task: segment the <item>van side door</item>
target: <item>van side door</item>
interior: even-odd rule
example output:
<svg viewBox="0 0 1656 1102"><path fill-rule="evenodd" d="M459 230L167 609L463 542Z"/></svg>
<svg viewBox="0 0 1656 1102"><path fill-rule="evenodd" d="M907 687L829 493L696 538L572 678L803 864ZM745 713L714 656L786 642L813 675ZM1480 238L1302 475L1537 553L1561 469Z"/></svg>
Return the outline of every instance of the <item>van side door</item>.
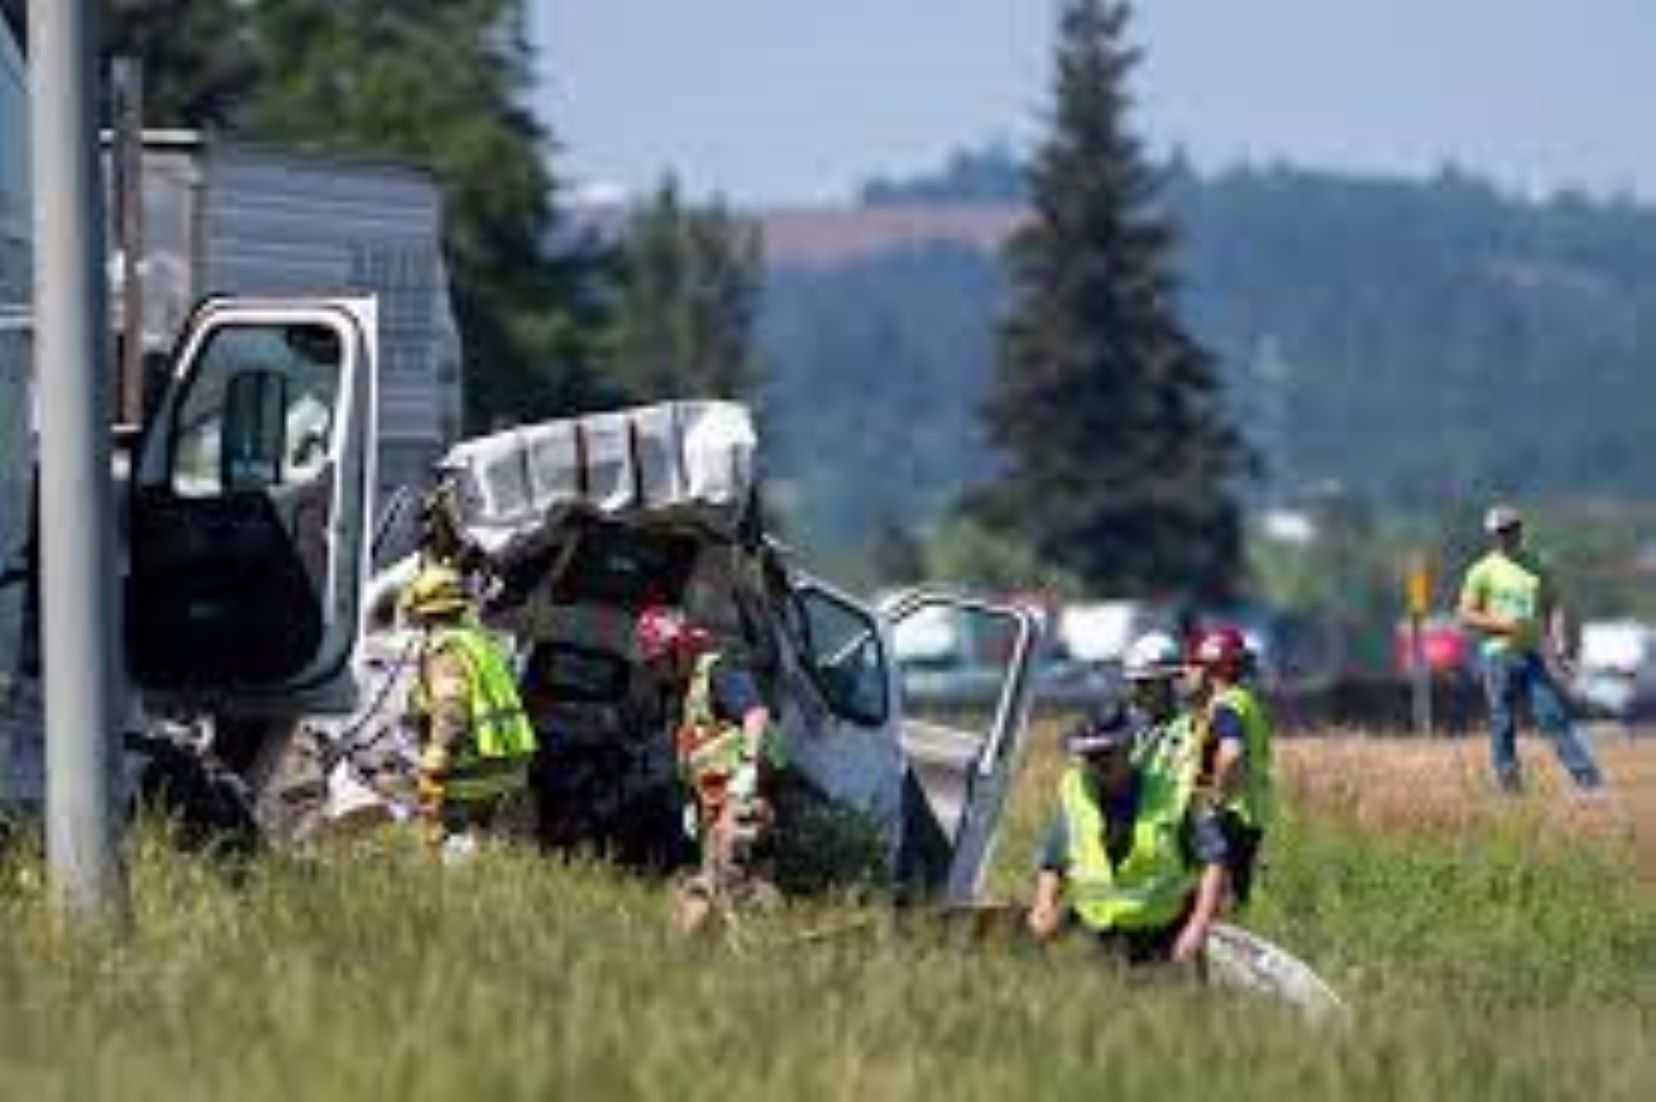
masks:
<svg viewBox="0 0 1656 1102"><path fill-rule="evenodd" d="M899 594L884 605L892 636L901 705L900 739L905 767L903 802L904 826L897 870L900 886L908 896L955 906L971 905L979 895L993 852L1001 815L1015 775L1029 718L1031 668L1040 629L1038 618L1029 609L938 589L918 589ZM905 653L924 653L935 648L905 646L905 634L918 632L934 638L940 631L959 642L949 662L907 664Z"/></svg>

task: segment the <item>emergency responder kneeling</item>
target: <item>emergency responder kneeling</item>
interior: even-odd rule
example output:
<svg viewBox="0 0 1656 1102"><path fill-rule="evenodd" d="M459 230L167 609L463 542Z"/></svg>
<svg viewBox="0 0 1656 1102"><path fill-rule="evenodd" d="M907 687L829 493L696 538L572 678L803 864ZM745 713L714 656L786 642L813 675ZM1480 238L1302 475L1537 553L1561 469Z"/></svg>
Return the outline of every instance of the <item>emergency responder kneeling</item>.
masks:
<svg viewBox="0 0 1656 1102"><path fill-rule="evenodd" d="M700 847L700 865L697 875L680 886L678 922L686 931L700 927L713 910L768 890L757 870L756 858L771 829L773 815L766 793L769 771L782 763L769 715L750 672L720 651L711 633L692 623L677 609L658 606L644 609L636 624L638 655L678 699L675 750L680 772L693 795L687 823Z"/></svg>
<svg viewBox="0 0 1656 1102"><path fill-rule="evenodd" d="M1130 964L1198 960L1225 892L1225 843L1214 817L1194 800L1194 787L1184 773L1147 767L1134 762L1132 721L1125 710L1114 706L1084 721L1067 737L1067 749L1074 759L1058 786L1060 807L1047 833L1027 925L1037 937L1047 941L1074 925L1091 933L1111 954Z"/></svg>
<svg viewBox="0 0 1656 1102"><path fill-rule="evenodd" d="M523 709L509 664L494 640L478 626L471 598L460 575L450 567L437 565L425 568L403 593L402 607L408 620L422 630L417 675L407 711L417 729L420 747L417 781L418 812L423 842L434 851L452 853L475 839L472 832L493 826L508 806L526 793L528 768L538 741Z"/></svg>

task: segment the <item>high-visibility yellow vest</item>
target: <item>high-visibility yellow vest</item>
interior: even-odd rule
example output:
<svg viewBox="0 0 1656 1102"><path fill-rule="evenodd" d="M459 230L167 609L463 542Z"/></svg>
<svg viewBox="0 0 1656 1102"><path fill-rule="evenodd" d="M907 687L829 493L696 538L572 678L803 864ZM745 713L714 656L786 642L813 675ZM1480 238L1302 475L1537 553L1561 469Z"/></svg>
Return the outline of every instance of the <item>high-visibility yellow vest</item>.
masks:
<svg viewBox="0 0 1656 1102"><path fill-rule="evenodd" d="M1274 796L1272 778L1272 731L1268 718L1254 693L1243 685L1233 685L1220 690L1214 697L1212 706L1230 708L1242 722L1246 758L1243 782L1225 799L1224 807L1234 811L1246 824L1262 829L1268 826L1274 812Z"/></svg>
<svg viewBox="0 0 1656 1102"><path fill-rule="evenodd" d="M703 778L728 778L742 763L745 741L741 724L719 720L713 702L712 674L721 657L717 652L706 652L697 658L687 687L682 718L676 741L680 764L687 779L699 787Z"/></svg>
<svg viewBox="0 0 1656 1102"><path fill-rule="evenodd" d="M1105 843L1105 820L1082 766L1071 766L1060 781L1060 796L1068 834L1069 852L1066 887L1070 907L1087 927L1095 930L1154 929L1168 926L1180 916L1198 875L1186 857L1180 837L1192 789L1169 774L1144 773L1129 851L1119 865L1111 865Z"/></svg>
<svg viewBox="0 0 1656 1102"><path fill-rule="evenodd" d="M537 738L522 704L511 671L496 644L478 628L468 626L437 631L430 644L433 653L458 653L468 672L468 732L443 783L445 798L461 802L491 799L525 787L529 762L537 747Z"/></svg>
<svg viewBox="0 0 1656 1102"><path fill-rule="evenodd" d="M747 756L745 731L742 723L720 719L713 704L713 673L722 655L709 651L698 656L687 687L683 711L676 739L677 754L682 774L695 790L703 814L714 814L722 804L729 780L744 763ZM778 741L767 731L761 742L759 754L774 767L785 765Z"/></svg>
<svg viewBox="0 0 1656 1102"><path fill-rule="evenodd" d="M1134 764L1144 772L1174 777L1180 783L1193 788L1200 772L1202 761L1202 734L1188 713L1181 712L1170 720L1153 728L1142 736L1134 750Z"/></svg>

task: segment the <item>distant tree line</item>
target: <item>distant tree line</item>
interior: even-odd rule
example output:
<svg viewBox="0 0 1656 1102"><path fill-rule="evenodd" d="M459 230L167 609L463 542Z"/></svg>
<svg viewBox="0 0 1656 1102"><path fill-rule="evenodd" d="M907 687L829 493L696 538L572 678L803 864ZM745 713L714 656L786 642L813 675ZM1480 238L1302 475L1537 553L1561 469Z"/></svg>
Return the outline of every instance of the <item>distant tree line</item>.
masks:
<svg viewBox="0 0 1656 1102"><path fill-rule="evenodd" d="M1631 201L1562 194L1538 202L1514 197L1454 168L1425 181L1368 178L1278 166L1237 168L1204 177L1176 159L1159 167L1161 202L1182 233L1180 297L1196 338L1214 351L1230 414L1263 462L1253 499L1292 503L1336 493L1388 516L1456 516L1496 494L1526 500L1656 502L1656 465L1645 460L1656 423L1649 393L1656 366L1656 211ZM810 421L818 438L857 438L848 462L900 447L925 458L925 477L866 496L801 499L795 527L854 558L853 539L876 517L899 516L921 529L937 523L955 497L1004 460L970 419L986 395L1008 288L994 254L966 246L939 245L869 257L831 270L773 270L762 332L772 416L783 425ZM865 191L865 203L1026 203L1023 164L1003 148L956 156L945 171L906 183L887 180ZM785 478L806 478L799 454L784 446L774 464ZM845 486L868 486L867 474L841 470L833 477Z"/></svg>

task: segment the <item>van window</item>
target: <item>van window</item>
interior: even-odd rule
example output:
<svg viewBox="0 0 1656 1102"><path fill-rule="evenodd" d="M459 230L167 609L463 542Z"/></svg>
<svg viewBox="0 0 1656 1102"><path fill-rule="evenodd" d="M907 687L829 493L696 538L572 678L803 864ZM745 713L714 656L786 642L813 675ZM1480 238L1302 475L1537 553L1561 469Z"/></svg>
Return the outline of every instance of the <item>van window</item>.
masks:
<svg viewBox="0 0 1656 1102"><path fill-rule="evenodd" d="M841 717L861 726L882 726L890 716L889 669L876 622L863 610L819 589L803 589L796 594L796 614L791 625L811 677L831 709Z"/></svg>

